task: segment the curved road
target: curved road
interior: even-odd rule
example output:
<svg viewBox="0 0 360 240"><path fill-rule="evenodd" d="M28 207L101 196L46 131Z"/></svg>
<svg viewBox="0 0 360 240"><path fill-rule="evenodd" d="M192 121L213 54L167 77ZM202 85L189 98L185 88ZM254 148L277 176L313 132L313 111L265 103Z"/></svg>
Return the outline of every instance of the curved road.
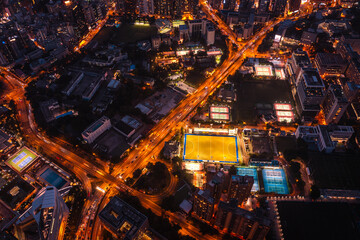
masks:
<svg viewBox="0 0 360 240"><path fill-rule="evenodd" d="M129 155L123 162L115 167L112 176L108 173L63 147L53 142L41 134L37 129L32 114L30 105L25 99L25 85L19 80L21 80L5 69L1 69L6 75L6 80L10 82L14 87L14 91L8 97L15 100L19 113L19 117L24 135L30 144L36 147L42 147L50 157L54 159L60 164L64 165L71 170L83 181L86 190L90 195L91 187L90 180L86 174L91 174L99 179L120 189L128 191L133 195L139 198L144 207L149 208L157 215L161 215L163 211L156 202L171 191L176 184L172 182L171 187L158 196L150 196L128 187L115 176L123 172L124 177L130 176L135 169L145 167L148 161L151 161L151 157L158 154L163 146L164 142L170 139L175 132L173 130L184 125L188 121L188 117L197 107L205 102L208 96L212 94L224 81L240 67L246 56L246 52L253 47L256 42L270 29L284 19L280 19L274 22L271 22L244 45L238 44L240 50L235 53L231 52L228 59L217 69L213 76L208 79L199 87L195 93L189 96L182 101L160 122L155 126L144 141L134 150ZM205 236L197 229L181 217L172 213L168 213L169 219L182 227L182 232L187 234L197 239L216 239L210 236ZM228 34L232 42L236 41L233 37L233 32ZM210 8L205 6L210 12L206 12L214 18L217 16L211 13ZM217 23L222 24L218 18L213 20ZM228 26L222 30L228 32Z"/></svg>

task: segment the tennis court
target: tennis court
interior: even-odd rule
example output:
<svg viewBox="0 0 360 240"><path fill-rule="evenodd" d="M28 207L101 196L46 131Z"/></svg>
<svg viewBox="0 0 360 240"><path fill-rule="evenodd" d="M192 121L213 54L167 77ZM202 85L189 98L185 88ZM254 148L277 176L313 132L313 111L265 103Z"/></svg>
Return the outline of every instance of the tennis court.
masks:
<svg viewBox="0 0 360 240"><path fill-rule="evenodd" d="M237 140L237 136L225 136L213 135L191 134L185 134L184 149L183 156L183 160L188 161L203 161L210 162L233 163L238 163L240 158L238 150Z"/></svg>
<svg viewBox="0 0 360 240"><path fill-rule="evenodd" d="M279 194L289 194L289 191L288 187L285 173L283 169L279 168L280 169L263 169L262 172L264 187L265 192L269 193L272 192Z"/></svg>
<svg viewBox="0 0 360 240"><path fill-rule="evenodd" d="M250 176L254 178L254 184L253 184L251 192L255 192L259 191L259 186L258 177L257 168L243 167L237 167L237 175L244 176Z"/></svg>
<svg viewBox="0 0 360 240"><path fill-rule="evenodd" d="M271 65L256 65L255 68L256 76L263 76L270 77L274 75L273 73L273 69Z"/></svg>
<svg viewBox="0 0 360 240"><path fill-rule="evenodd" d="M37 155L26 147L24 147L21 149L11 157L9 159L7 162L8 165L17 171L21 172L22 171L26 168L31 165L31 164L37 157Z"/></svg>

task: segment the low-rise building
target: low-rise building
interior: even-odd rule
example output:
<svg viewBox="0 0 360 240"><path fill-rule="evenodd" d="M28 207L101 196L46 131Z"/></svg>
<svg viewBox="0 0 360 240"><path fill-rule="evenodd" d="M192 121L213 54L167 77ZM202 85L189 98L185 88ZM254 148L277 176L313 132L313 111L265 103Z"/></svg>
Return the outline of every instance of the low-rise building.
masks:
<svg viewBox="0 0 360 240"><path fill-rule="evenodd" d="M338 144L342 145L348 141L354 133L354 129L350 126L328 125L329 126L319 125L315 127L309 126L299 126L297 129L295 134L297 138L300 138L309 143L315 143L319 151L323 151L326 153L330 153L335 150Z"/></svg>
<svg viewBox="0 0 360 240"><path fill-rule="evenodd" d="M316 43L317 37L317 32L316 34L315 30L310 30L310 29L308 30L303 32L302 36L301 37L301 43L306 45L310 45L309 46L313 44L314 43Z"/></svg>
<svg viewBox="0 0 360 240"><path fill-rule="evenodd" d="M325 32L332 36L335 34L346 32L347 30L351 28L349 21L345 20L332 20L328 19L323 22L319 24L318 25L317 31L320 32Z"/></svg>
<svg viewBox="0 0 360 240"><path fill-rule="evenodd" d="M249 146L251 153L260 154L266 153L270 153L272 152L270 143L270 139L269 136L251 136L250 138L250 142Z"/></svg>
<svg viewBox="0 0 360 240"><path fill-rule="evenodd" d="M317 141L319 134L318 130L316 127L310 126L299 126L296 131L295 134L296 138L300 138L306 142L310 143L314 143Z"/></svg>
<svg viewBox="0 0 360 240"><path fill-rule="evenodd" d="M64 58L69 54L69 50L65 47L61 46L62 47L59 47L51 51L50 54L54 59L59 60L60 60Z"/></svg>
<svg viewBox="0 0 360 240"><path fill-rule="evenodd" d="M141 112L142 113L146 115L149 115L153 110L153 106L149 106L151 105L144 103L140 103L136 105L135 108L139 109Z"/></svg>
<svg viewBox="0 0 360 240"><path fill-rule="evenodd" d="M4 132L5 131L0 130L0 153L6 154L4 153L6 153L11 149L15 146L11 140L11 136L10 136Z"/></svg>
<svg viewBox="0 0 360 240"><path fill-rule="evenodd" d="M123 53L120 49L109 49L97 52L96 52L94 56L92 57L88 56L81 60L84 62L89 64L90 65L102 67L106 67L110 66L119 61L122 61L127 60L127 53Z"/></svg>
<svg viewBox="0 0 360 240"><path fill-rule="evenodd" d="M153 37L152 38L151 40L152 44L152 48L155 50L159 49L160 45L162 44L170 46L171 44L171 39L169 35L158 35Z"/></svg>
<svg viewBox="0 0 360 240"><path fill-rule="evenodd" d="M75 88L80 82L84 76L84 73L82 72L69 72L68 75L69 77L70 75L71 79L69 83L66 88L62 91L62 93L67 95L68 97L73 92Z"/></svg>
<svg viewBox="0 0 360 240"><path fill-rule="evenodd" d="M148 218L130 205L126 202L119 198L120 197L114 196L110 201L101 211L99 214L99 217L104 224L106 228L118 236L119 239L129 240L138 239L143 239L142 236L144 236L145 232L149 227Z"/></svg>
<svg viewBox="0 0 360 240"><path fill-rule="evenodd" d="M342 58L340 54L326 53L318 53L315 58L315 64L318 69L320 74L323 75L323 74L330 75L337 75L344 74L346 70L347 66L347 61L346 61Z"/></svg>
<svg viewBox="0 0 360 240"><path fill-rule="evenodd" d="M74 111L72 110L66 110L61 107L57 100L53 99L51 99L40 103L40 109L44 118L44 120L48 123L60 118L66 116L74 114Z"/></svg>
<svg viewBox="0 0 360 240"><path fill-rule="evenodd" d="M117 123L115 124L114 129L120 133L121 134L128 138L132 136L136 131L138 129L142 126L142 123L141 123L133 117L126 115Z"/></svg>
<svg viewBox="0 0 360 240"><path fill-rule="evenodd" d="M236 93L234 89L234 86L235 85L227 83L229 84L226 84L222 87L220 89L218 93L218 98L223 101L226 102L232 102L236 101L237 97Z"/></svg>
<svg viewBox="0 0 360 240"><path fill-rule="evenodd" d="M177 141L166 141L163 150L163 154L165 158L170 159L171 159L180 155L180 143Z"/></svg>
<svg viewBox="0 0 360 240"><path fill-rule="evenodd" d="M107 130L111 128L111 122L109 118L105 116L103 116L98 120L91 124L87 129L82 132L82 136L85 141L90 144L90 143L94 142L97 137L98 137Z"/></svg>

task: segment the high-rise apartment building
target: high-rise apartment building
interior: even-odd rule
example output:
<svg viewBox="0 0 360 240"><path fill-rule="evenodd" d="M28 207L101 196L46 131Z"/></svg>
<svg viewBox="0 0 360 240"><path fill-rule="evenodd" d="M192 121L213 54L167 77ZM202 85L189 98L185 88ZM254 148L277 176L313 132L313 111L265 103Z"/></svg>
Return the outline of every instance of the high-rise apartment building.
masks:
<svg viewBox="0 0 360 240"><path fill-rule="evenodd" d="M297 110L300 115L309 119L314 117L318 114L320 110L320 106L323 101L325 96L324 92L325 86L316 68L302 68L298 77L295 82L296 88L296 97L295 99L297 103Z"/></svg>
<svg viewBox="0 0 360 240"><path fill-rule="evenodd" d="M307 53L308 52L306 52L299 48L300 49L295 50L292 55L287 61L286 66L287 73L289 77L289 81L291 85L294 85L297 78L302 68L308 68L312 66L311 63L310 59Z"/></svg>
<svg viewBox="0 0 360 240"><path fill-rule="evenodd" d="M212 8L217 9L219 9L220 10L222 6L222 0L210 0L208 1Z"/></svg>
<svg viewBox="0 0 360 240"><path fill-rule="evenodd" d="M273 12L274 15L277 16L283 15L286 9L287 1L285 0L272 0L269 5L270 5L269 8L270 11Z"/></svg>
<svg viewBox="0 0 360 240"><path fill-rule="evenodd" d="M299 11L301 3L301 0L289 0L287 4L288 4L288 11L289 13L293 13L297 11Z"/></svg>
<svg viewBox="0 0 360 240"><path fill-rule="evenodd" d="M234 11L237 5L237 0L224 0L223 3L223 10L227 10Z"/></svg>
<svg viewBox="0 0 360 240"><path fill-rule="evenodd" d="M222 172L220 171L216 173L216 174L207 184L206 188L210 193L216 204L220 199L223 191L224 187L225 174Z"/></svg>
<svg viewBox="0 0 360 240"><path fill-rule="evenodd" d="M231 177L228 192L228 200L233 199L237 199L237 200L240 204L246 200L250 195L252 187L254 183L254 178L250 176L244 176L234 175L232 176Z"/></svg>
<svg viewBox="0 0 360 240"><path fill-rule="evenodd" d="M197 190L194 195L193 206L193 212L200 218L206 221L210 221L213 215L214 209L214 200L211 196L211 194L209 190L205 190L197 189Z"/></svg>
<svg viewBox="0 0 360 240"><path fill-rule="evenodd" d="M167 16L173 16L174 10L174 4L173 0L154 0L154 12L156 15Z"/></svg>
<svg viewBox="0 0 360 240"><path fill-rule="evenodd" d="M345 71L347 67L347 61L344 60L340 54L326 53L318 53L315 58L315 64L318 69L320 74L323 75L323 74L330 75L337 75L344 74Z"/></svg>
<svg viewBox="0 0 360 240"><path fill-rule="evenodd" d="M238 207L236 207L236 201L231 201L230 203L220 202L216 216L215 225L222 230L226 230L231 233L237 236L241 236L242 239L251 240L263 240L270 229L271 223L270 219L258 216L254 213Z"/></svg>
<svg viewBox="0 0 360 240"><path fill-rule="evenodd" d="M149 226L148 218L136 209L126 202L119 198L120 197L114 196L110 201L101 211L99 214L99 217L104 224L106 228L112 232L117 235L118 239L130 240L141 239L151 239L145 233Z"/></svg>
<svg viewBox="0 0 360 240"><path fill-rule="evenodd" d="M38 225L41 240L55 240L62 239L65 231L65 227L68 215L69 215L69 210L59 192L55 186L49 186L41 189L35 198L32 204L32 208L31 213Z"/></svg>
<svg viewBox="0 0 360 240"><path fill-rule="evenodd" d="M348 105L348 101L345 96L341 85L330 85L326 93L325 98L322 104L322 108L325 118L326 124L334 123L338 123L346 110Z"/></svg>
<svg viewBox="0 0 360 240"><path fill-rule="evenodd" d="M143 15L153 15L154 13L154 0L143 0L139 1L139 6L140 14Z"/></svg>

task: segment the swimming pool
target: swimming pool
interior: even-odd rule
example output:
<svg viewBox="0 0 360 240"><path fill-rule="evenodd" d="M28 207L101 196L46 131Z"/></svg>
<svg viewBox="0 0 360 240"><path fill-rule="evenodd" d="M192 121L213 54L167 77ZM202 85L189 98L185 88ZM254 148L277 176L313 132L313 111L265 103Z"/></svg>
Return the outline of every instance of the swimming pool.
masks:
<svg viewBox="0 0 360 240"><path fill-rule="evenodd" d="M46 169L40 176L42 178L47 182L52 185L59 189L60 189L65 185L67 181L63 178L60 175L50 168Z"/></svg>
<svg viewBox="0 0 360 240"><path fill-rule="evenodd" d="M251 176L254 178L254 184L253 184L251 192L255 192L259 191L259 187L258 178L257 170L256 168L242 167L237 167L237 174L241 176L246 176L244 175Z"/></svg>

